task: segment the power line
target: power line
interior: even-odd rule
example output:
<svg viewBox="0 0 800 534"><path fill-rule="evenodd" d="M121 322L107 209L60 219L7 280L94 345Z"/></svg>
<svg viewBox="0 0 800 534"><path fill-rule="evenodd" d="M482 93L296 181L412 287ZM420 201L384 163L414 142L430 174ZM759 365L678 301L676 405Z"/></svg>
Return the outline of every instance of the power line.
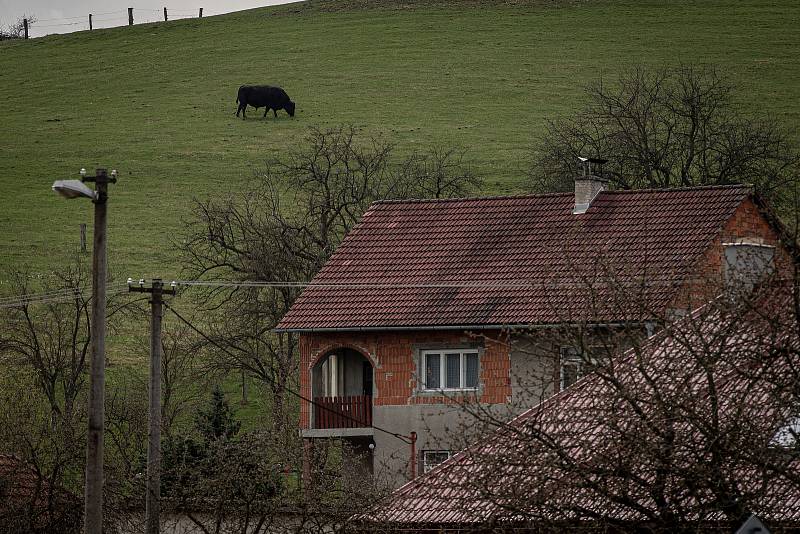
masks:
<svg viewBox="0 0 800 534"><path fill-rule="evenodd" d="M87 17L85 16L77 16L73 17L66 17L47 19L37 19L30 24L34 25L39 22L47 22L63 20L69 20L84 19Z"/></svg>
<svg viewBox="0 0 800 534"><path fill-rule="evenodd" d="M24 295L19 295L0 299L0 309L15 308L31 304L39 304L65 302L72 300L81 294L81 290L77 288L67 288L66 290L47 293ZM117 284L108 284L107 288L110 294L117 294L122 292L127 286L121 286L118 282ZM90 294L87 298L91 298Z"/></svg>
<svg viewBox="0 0 800 534"><path fill-rule="evenodd" d="M82 21L78 21L80 22L66 23L57 24L45 25L32 25L31 28L50 28L54 27L71 26L86 24L86 22Z"/></svg>
<svg viewBox="0 0 800 534"><path fill-rule="evenodd" d="M234 354L201 331L166 302L163 304L180 320L191 329L198 334L231 357L236 358ZM300 393L285 386L282 386L283 391L287 392L301 400L307 402L315 407L345 418L353 422L359 423L363 422L341 412L335 411L330 408L305 397ZM402 441L407 444L411 443L407 437L401 434L393 432L377 426L371 425L374 429L392 436ZM269 377L265 377L272 385L277 387L277 384Z"/></svg>

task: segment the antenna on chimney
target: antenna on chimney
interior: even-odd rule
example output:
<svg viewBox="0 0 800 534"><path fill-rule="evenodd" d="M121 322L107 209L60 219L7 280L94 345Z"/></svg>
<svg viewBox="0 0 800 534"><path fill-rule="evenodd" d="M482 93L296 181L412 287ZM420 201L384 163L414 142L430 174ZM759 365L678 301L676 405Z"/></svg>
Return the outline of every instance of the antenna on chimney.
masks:
<svg viewBox="0 0 800 534"><path fill-rule="evenodd" d="M578 159L582 168L584 177L588 175L587 174L588 158L583 158L585 157L578 156Z"/></svg>
<svg viewBox="0 0 800 534"><path fill-rule="evenodd" d="M596 173L596 175L602 177L603 171L602 166L609 160L600 158L587 158L579 156L578 155L578 159L581 163L583 170L583 176L593 175L592 168L592 163L599 168L599 173Z"/></svg>

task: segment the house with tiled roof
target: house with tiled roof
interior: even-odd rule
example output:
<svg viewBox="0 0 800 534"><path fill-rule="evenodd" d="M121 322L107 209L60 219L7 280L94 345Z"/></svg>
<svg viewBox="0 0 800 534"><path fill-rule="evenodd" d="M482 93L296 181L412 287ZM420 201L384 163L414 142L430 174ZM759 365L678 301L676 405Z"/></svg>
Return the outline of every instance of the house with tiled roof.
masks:
<svg viewBox="0 0 800 534"><path fill-rule="evenodd" d="M634 325L643 337L657 330L661 317L680 314L718 293L726 280L737 277L736 264L756 264L760 272L788 264L789 251L781 245L781 227L749 187L739 185L644 191L608 191L600 177L585 175L577 179L574 193L440 200L380 201L373 204L282 319L278 331L299 333L301 394L312 402L301 402L300 431L309 446L319 439L343 439L368 458L369 468L396 473L398 485L413 471L421 473L449 456L456 448L451 431L466 414L462 403L469 402L498 411L499 416L509 418L574 382L586 369L590 344L619 328ZM587 342L574 347L555 335L566 324L587 332ZM407 443L415 433L414 453Z"/></svg>
<svg viewBox="0 0 800 534"><path fill-rule="evenodd" d="M757 532L737 529L748 516L756 513L773 532L798 532L800 525L800 415L797 411L797 387L800 353L792 283L774 283L739 301L723 296L679 319L625 353L497 429L489 431L460 452L399 489L353 521L363 521L364 531L399 532Z"/></svg>
<svg viewBox="0 0 800 534"><path fill-rule="evenodd" d="M46 533L75 532L80 529L81 519L81 502L79 498L61 486L55 485L35 467L17 456L8 454L0 454L0 532L24 532L33 534Z"/></svg>

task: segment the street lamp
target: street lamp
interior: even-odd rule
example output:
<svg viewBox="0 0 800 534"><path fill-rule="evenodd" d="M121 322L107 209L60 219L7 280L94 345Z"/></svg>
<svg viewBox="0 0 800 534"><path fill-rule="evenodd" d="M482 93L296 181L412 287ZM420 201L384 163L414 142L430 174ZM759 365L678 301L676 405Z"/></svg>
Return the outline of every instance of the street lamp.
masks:
<svg viewBox="0 0 800 534"><path fill-rule="evenodd" d="M81 180L58 180L53 183L52 190L67 198L90 198L95 205L94 220L92 282L93 299L91 323L91 356L86 471L84 527L85 534L102 534L103 512L103 440L104 418L104 384L106 313L106 278L107 272L106 243L108 183L116 183L117 171L113 170L109 177L105 169L98 168L94 177L86 177L85 169L80 170ZM93 191L82 182L95 182L97 189Z"/></svg>

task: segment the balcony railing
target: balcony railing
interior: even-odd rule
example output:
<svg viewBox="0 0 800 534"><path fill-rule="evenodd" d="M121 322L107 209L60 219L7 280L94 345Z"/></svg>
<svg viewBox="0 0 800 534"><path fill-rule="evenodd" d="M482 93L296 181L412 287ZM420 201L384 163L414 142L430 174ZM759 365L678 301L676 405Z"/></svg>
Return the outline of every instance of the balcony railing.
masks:
<svg viewBox="0 0 800 534"><path fill-rule="evenodd" d="M372 426L372 397L364 395L359 396L331 397L320 397L314 398L314 429L360 428Z"/></svg>

